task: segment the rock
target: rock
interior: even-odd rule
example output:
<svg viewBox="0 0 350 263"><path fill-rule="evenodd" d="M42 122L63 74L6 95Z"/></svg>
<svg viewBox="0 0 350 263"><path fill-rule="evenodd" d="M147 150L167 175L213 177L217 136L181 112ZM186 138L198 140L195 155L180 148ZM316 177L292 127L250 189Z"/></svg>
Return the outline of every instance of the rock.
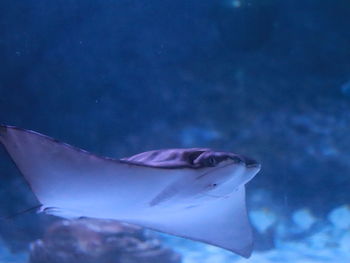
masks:
<svg viewBox="0 0 350 263"><path fill-rule="evenodd" d="M2 238L0 236L0 262L3 263L3 262L10 263L19 263L28 262L28 254L26 253L21 252L19 253L15 253L9 249L9 248Z"/></svg>
<svg viewBox="0 0 350 263"><path fill-rule="evenodd" d="M347 253L350 253L350 234L349 232L345 232L343 236L341 238L339 242L339 248L343 251Z"/></svg>
<svg viewBox="0 0 350 263"><path fill-rule="evenodd" d="M43 238L32 243L30 249L30 263L114 263L181 263L181 256L170 249L162 247L159 240L147 234L142 228L135 226L121 223L111 220L84 219L75 220L65 220L54 223L47 231Z"/></svg>
<svg viewBox="0 0 350 263"><path fill-rule="evenodd" d="M278 217L271 209L264 207L263 208L252 210L249 214L250 220L254 228L254 236L255 244L254 246L255 250L262 251L271 249L275 247L275 240L274 240L276 233L275 234L277 222Z"/></svg>
<svg viewBox="0 0 350 263"><path fill-rule="evenodd" d="M300 209L296 211L292 214L292 219L294 223L301 231L305 231L309 229L316 221L316 219L315 217L310 210L305 208L306 209Z"/></svg>
<svg viewBox="0 0 350 263"><path fill-rule="evenodd" d="M329 213L328 218L331 223L337 228L342 230L349 229L350 227L350 206L346 205L344 205L334 209Z"/></svg>
<svg viewBox="0 0 350 263"><path fill-rule="evenodd" d="M335 247L333 235L333 229L328 226L329 227L326 226L308 237L307 237L306 241L309 247L313 249L320 250L324 250L331 246Z"/></svg>
<svg viewBox="0 0 350 263"><path fill-rule="evenodd" d="M264 233L271 227L275 224L277 220L277 216L274 212L267 208L261 208L263 209L255 210L251 211L249 214L251 222L255 228L259 233Z"/></svg>

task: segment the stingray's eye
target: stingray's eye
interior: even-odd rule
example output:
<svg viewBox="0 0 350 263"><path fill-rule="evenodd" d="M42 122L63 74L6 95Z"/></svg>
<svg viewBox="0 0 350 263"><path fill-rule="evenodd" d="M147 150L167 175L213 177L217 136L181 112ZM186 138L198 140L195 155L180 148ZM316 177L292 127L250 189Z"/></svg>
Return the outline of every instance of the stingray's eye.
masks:
<svg viewBox="0 0 350 263"><path fill-rule="evenodd" d="M206 164L209 166L215 166L217 164L217 160L213 157L210 157L206 159Z"/></svg>

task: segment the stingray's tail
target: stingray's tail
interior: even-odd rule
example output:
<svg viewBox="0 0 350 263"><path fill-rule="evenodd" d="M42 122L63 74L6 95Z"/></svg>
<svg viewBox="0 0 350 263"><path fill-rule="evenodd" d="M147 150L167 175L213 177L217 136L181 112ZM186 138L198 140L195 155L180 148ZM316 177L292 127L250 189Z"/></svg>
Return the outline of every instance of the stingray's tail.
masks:
<svg viewBox="0 0 350 263"><path fill-rule="evenodd" d="M15 218L24 214L29 213L34 211L36 212L40 211L40 210L42 206L40 203L39 205L33 206L26 209L22 210L18 212L13 213L5 216L1 216L0 219L1 220L11 220Z"/></svg>

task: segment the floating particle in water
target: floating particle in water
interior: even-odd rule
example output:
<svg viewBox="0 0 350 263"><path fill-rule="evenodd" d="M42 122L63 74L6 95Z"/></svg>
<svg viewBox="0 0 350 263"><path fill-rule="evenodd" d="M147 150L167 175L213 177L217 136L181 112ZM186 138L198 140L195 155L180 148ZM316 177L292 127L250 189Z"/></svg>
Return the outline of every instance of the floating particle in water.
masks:
<svg viewBox="0 0 350 263"><path fill-rule="evenodd" d="M255 50L261 48L271 37L274 30L278 5L278 1L274 0L263 1L261 0L219 0L215 10L215 23L221 40L230 50L245 51Z"/></svg>

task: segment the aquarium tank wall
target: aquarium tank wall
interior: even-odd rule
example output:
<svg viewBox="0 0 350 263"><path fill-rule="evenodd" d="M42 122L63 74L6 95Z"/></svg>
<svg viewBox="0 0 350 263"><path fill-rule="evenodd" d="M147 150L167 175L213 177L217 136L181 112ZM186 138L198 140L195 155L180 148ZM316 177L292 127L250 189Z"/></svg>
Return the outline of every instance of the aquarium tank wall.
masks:
<svg viewBox="0 0 350 263"><path fill-rule="evenodd" d="M254 245L252 255L247 259L223 248L186 238L186 231L191 231L200 224L209 231L214 226L208 218L220 220L222 215L212 207L196 217L186 216L187 228L177 235L110 218L95 219L85 215L69 218L51 215L41 209L41 203L4 147L0 146L0 263L7 263L135 263L226 263L235 262L264 263L283 262L303 263L350 262L350 2L346 0L323 1L311 0L300 1L256 0L173 1L163 0L144 1L124 0L26 1L0 0L0 123L38 132L97 155L118 159L153 150L204 148L219 152L228 152L255 159L261 166L260 172L245 185L247 212L253 231ZM241 217L232 216L232 223L219 228L224 233L238 226ZM44 189L54 189L56 183L48 178ZM247 237L244 233L231 240L237 244ZM197 199L197 191L181 198L185 204L190 196ZM145 191L154 184L145 182L139 190ZM34 160L32 154L22 154L23 160ZM85 200L87 209L98 211L96 207ZM164 213L153 217L156 221L168 215ZM39 162L47 157L46 153L35 158ZM70 181L61 180L63 186L71 187ZM176 168L174 172L183 175L184 168ZM55 172L55 166L49 166L47 173ZM6 136L2 125L0 139ZM96 192L92 185L91 200ZM15 149L22 149L20 144L15 144ZM185 188L180 183L176 190ZM206 168L217 164L207 163ZM219 239L221 234L213 232Z"/></svg>

